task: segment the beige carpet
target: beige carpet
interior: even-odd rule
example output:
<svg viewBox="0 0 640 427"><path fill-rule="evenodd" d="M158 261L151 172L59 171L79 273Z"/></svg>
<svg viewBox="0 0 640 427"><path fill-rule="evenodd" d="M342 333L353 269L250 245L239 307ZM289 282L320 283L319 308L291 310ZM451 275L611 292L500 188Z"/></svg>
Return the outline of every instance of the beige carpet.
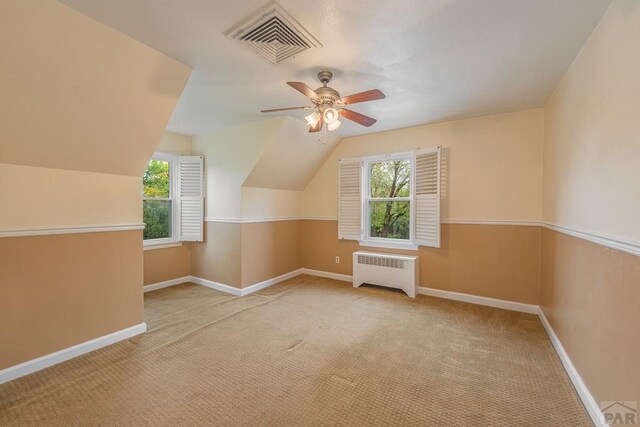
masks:
<svg viewBox="0 0 640 427"><path fill-rule="evenodd" d="M195 285L187 284L145 294L145 305L148 333L0 386L0 425L242 425L247 426L302 425L575 426L590 425L589 419L536 316L419 296L415 301L396 291L371 287L351 288L347 283L307 276L301 276L246 297L236 297Z"/></svg>

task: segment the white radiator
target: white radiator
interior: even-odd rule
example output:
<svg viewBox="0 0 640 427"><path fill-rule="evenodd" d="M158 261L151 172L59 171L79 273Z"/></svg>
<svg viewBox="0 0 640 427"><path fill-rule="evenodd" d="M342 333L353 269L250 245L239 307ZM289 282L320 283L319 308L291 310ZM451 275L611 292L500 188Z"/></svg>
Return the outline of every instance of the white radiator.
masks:
<svg viewBox="0 0 640 427"><path fill-rule="evenodd" d="M361 284L366 283L399 289L403 290L409 297L415 298L419 279L419 273L418 256L410 256L390 254L374 253L358 251L353 253L353 287L358 288Z"/></svg>

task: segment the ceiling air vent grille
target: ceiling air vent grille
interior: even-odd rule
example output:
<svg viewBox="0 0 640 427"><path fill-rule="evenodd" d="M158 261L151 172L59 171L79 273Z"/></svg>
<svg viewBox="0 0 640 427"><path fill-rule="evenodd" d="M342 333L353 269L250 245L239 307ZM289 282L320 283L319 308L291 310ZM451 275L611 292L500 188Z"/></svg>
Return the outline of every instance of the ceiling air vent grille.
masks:
<svg viewBox="0 0 640 427"><path fill-rule="evenodd" d="M225 35L241 42L271 62L276 64L300 53L321 46L317 40L276 2L271 2L257 12L226 31Z"/></svg>

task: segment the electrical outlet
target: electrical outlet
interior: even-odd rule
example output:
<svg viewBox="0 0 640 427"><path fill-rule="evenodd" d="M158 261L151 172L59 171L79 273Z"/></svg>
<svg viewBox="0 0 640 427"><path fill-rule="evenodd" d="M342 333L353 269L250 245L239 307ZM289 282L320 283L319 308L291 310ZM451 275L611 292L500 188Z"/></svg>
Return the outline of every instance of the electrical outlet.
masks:
<svg viewBox="0 0 640 427"><path fill-rule="evenodd" d="M335 258L335 263L338 264L340 263L340 258L341 257L337 256Z"/></svg>

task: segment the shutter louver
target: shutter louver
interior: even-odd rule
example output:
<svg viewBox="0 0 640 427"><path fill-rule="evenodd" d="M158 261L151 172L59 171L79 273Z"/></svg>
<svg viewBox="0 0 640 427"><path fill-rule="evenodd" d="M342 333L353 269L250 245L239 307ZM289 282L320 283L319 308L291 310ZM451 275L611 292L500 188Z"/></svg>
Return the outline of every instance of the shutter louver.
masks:
<svg viewBox="0 0 640 427"><path fill-rule="evenodd" d="M440 152L440 147L425 149L418 149L415 153L415 189L416 193L415 200L415 240L418 245L440 248L440 163L441 159Z"/></svg>
<svg viewBox="0 0 640 427"><path fill-rule="evenodd" d="M339 164L339 177L338 238L340 239L357 240L361 240L361 224L362 206L361 202L362 174L361 158L353 158L351 159L340 159Z"/></svg>
<svg viewBox="0 0 640 427"><path fill-rule="evenodd" d="M203 241L204 203L204 165L202 156L181 156L179 159L179 188L180 210L180 237L182 241Z"/></svg>

